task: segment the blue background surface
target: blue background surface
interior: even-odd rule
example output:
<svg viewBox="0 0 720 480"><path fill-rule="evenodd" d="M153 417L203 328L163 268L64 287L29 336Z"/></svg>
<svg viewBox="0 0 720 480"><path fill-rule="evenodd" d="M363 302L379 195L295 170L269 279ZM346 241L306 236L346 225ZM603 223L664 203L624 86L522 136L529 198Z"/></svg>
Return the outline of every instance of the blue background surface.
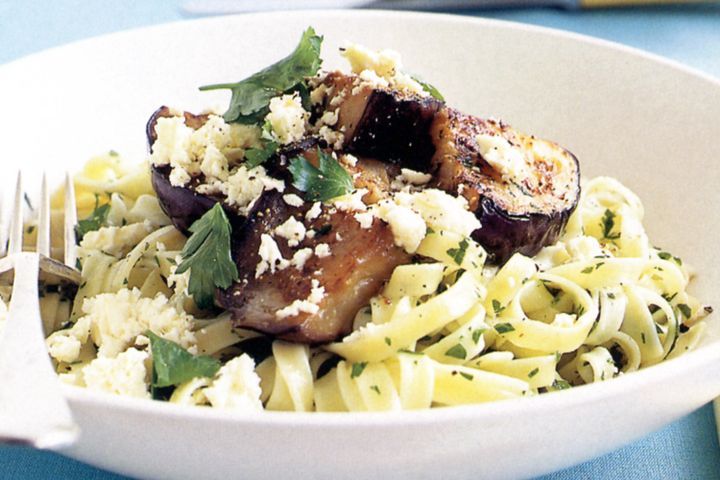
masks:
<svg viewBox="0 0 720 480"><path fill-rule="evenodd" d="M720 78L720 3L698 5L639 7L578 11L552 9L466 10L462 14L516 21L568 30L619 42L674 59ZM147 25L189 19L180 10L181 0L82 1L78 0L0 0L0 64L37 51L96 35ZM720 479L720 451L712 408L708 405L690 415L631 445L589 462L542 478L543 480L602 479ZM0 479L92 479L105 480L126 478L54 454L20 447L0 446Z"/></svg>

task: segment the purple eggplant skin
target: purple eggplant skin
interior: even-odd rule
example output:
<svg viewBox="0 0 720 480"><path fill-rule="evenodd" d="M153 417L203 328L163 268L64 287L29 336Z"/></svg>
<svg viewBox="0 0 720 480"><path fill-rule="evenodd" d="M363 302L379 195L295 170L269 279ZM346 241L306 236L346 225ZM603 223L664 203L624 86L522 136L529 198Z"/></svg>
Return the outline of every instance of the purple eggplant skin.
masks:
<svg viewBox="0 0 720 480"><path fill-rule="evenodd" d="M151 166L151 181L162 209L171 220L174 226L181 231L187 234L191 225L205 213L213 207L220 199L200 194L189 188L173 186L169 180L170 166Z"/></svg>
<svg viewBox="0 0 720 480"><path fill-rule="evenodd" d="M541 248L555 243L563 231L571 214L575 207L565 211L548 214L541 214L533 213L522 215L513 215L503 211L491 198L481 198L479 208L474 212L481 223L481 227L473 232L471 236L476 241L488 252L490 263L502 265L515 253L520 253L527 256L532 256L538 253Z"/></svg>
<svg viewBox="0 0 720 480"><path fill-rule="evenodd" d="M426 97L406 92L378 87L362 82L358 76L334 71L328 73L321 81L330 93L314 113L314 118L320 118L324 112L335 111L339 117L333 129L344 133L343 150L356 156L370 158L419 170L423 170L427 168L435 150L430 133L430 127L437 112L444 106L443 102L432 97Z"/></svg>
<svg viewBox="0 0 720 480"><path fill-rule="evenodd" d="M197 193L194 189L190 188L174 186L170 183L169 176L172 168L168 165L159 166L151 165L151 182L159 201L161 208L171 220L174 226L187 235L191 225L218 202L221 198ZM146 124L146 135L150 151L157 138L155 128L158 118L173 116L168 107L162 106L153 113ZM185 112L186 123L198 129L206 120L208 116L197 116ZM242 222L236 215L230 215L231 223ZM226 208L226 213L235 213Z"/></svg>
<svg viewBox="0 0 720 480"><path fill-rule="evenodd" d="M352 137L345 147L348 152L397 164L416 170L427 170L435 150L429 130L436 112L442 107L443 103L431 97L422 97L400 93L396 91L376 90L369 98L365 109Z"/></svg>
<svg viewBox="0 0 720 480"><path fill-rule="evenodd" d="M542 247L555 243L564 229L579 200L580 192L580 170L578 160L572 153L555 143L519 133L501 121L482 119L447 108L437 114L431 130L436 149L430 172L434 175L430 185L453 194L459 192L466 198L470 210L474 212L482 225L471 236L486 249L491 263L502 264L516 252L529 256L535 255ZM479 135L501 136L515 148L523 151L528 162L529 174L521 178L506 178L484 159L477 139Z"/></svg>

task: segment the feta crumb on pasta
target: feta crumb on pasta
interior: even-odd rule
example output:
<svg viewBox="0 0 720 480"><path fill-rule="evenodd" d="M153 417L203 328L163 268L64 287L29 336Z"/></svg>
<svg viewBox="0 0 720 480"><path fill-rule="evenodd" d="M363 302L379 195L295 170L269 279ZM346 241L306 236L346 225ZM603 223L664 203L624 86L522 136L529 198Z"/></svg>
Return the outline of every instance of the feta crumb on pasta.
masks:
<svg viewBox="0 0 720 480"><path fill-rule="evenodd" d="M170 304L165 296L159 294L154 298L141 298L141 292L137 289L122 289L116 293L101 294L85 300L82 309L90 324L90 329L93 342L98 346L98 357L114 357L134 343L137 336L150 329L164 339L172 341L194 353L196 338L192 329L193 317L184 312L180 312Z"/></svg>
<svg viewBox="0 0 720 480"><path fill-rule="evenodd" d="M244 411L261 411L263 407L260 400L261 392L259 376L255 372L255 364L252 358L246 354L242 354L226 363L218 372L212 384L203 390L205 396L213 407L217 408Z"/></svg>
<svg viewBox="0 0 720 480"><path fill-rule="evenodd" d="M99 357L83 368L82 373L86 387L90 389L119 395L143 398L150 398L147 380L148 374L145 363L149 356L147 352L131 348L113 358L105 357Z"/></svg>

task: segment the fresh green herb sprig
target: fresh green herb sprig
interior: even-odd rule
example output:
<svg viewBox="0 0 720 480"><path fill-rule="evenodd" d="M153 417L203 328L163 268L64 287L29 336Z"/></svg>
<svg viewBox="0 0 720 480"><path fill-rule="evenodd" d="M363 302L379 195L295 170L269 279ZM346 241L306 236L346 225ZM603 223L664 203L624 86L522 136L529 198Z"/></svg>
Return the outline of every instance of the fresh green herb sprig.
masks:
<svg viewBox="0 0 720 480"><path fill-rule="evenodd" d="M438 89L429 83L425 82L422 78L414 74L410 74L410 77L418 83L420 84L424 91L434 98L441 101L445 100L443 96Z"/></svg>
<svg viewBox="0 0 720 480"><path fill-rule="evenodd" d="M317 35L312 27L308 27L303 34L298 45L290 55L245 79L235 83L231 83L208 85L200 87L201 91L224 89L229 89L233 92L228 110L223 115L225 121L249 124L260 123L269 111L270 100L279 95L293 91L297 91L302 95L306 90L303 83L306 77L314 76L320 68L322 61L320 57L320 53L323 37Z"/></svg>
<svg viewBox="0 0 720 480"><path fill-rule="evenodd" d="M315 167L304 156L299 156L290 160L289 170L293 177L293 185L299 190L305 192L306 201L325 201L348 193L353 190L353 181L351 175L330 155L318 148L319 167Z"/></svg>
<svg viewBox="0 0 720 480"><path fill-rule="evenodd" d="M88 217L78 221L75 229L77 240L79 243L88 232L98 230L106 224L108 215L110 210L110 205L108 204L99 205L99 195L95 194L95 205L94 209Z"/></svg>
<svg viewBox="0 0 720 480"><path fill-rule="evenodd" d="M190 274L188 290L200 308L211 308L214 303L214 293L216 288L228 288L238 277L237 268L231 257L230 248L231 226L221 205L218 203L190 226L191 236L186 243L181 253L183 260L177 268L176 273L183 273L190 268Z"/></svg>
<svg viewBox="0 0 720 480"><path fill-rule="evenodd" d="M174 342L161 338L150 330L145 333L149 338L153 361L151 386L153 389L169 387L179 385L197 377L213 377L220 368L220 362L211 356L195 356Z"/></svg>
<svg viewBox="0 0 720 480"><path fill-rule="evenodd" d="M260 147L248 149L245 153L245 164L249 170L262 164L272 156L277 150L279 145L273 141L266 141Z"/></svg>

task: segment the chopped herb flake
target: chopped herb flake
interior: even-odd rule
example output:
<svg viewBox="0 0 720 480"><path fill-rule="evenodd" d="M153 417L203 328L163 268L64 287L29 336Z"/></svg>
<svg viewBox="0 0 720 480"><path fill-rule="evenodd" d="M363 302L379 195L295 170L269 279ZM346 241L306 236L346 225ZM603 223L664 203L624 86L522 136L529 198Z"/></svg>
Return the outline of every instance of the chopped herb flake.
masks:
<svg viewBox="0 0 720 480"><path fill-rule="evenodd" d="M469 243L467 239L463 238L459 243L457 248L452 248L448 249L446 253L452 258L457 265L461 265L466 253Z"/></svg>
<svg viewBox="0 0 720 480"><path fill-rule="evenodd" d="M473 375L465 372L459 372L462 377L469 381L472 381L474 377Z"/></svg>
<svg viewBox="0 0 720 480"><path fill-rule="evenodd" d="M353 363L351 370L351 378L355 378L360 376L363 372L367 365L367 362L359 362L357 363Z"/></svg>
<svg viewBox="0 0 720 480"><path fill-rule="evenodd" d="M606 209L601 222L601 226L603 233L603 237L610 240L614 240L620 238L620 233L611 233L615 225L615 213L608 209Z"/></svg>
<svg viewBox="0 0 720 480"><path fill-rule="evenodd" d="M464 346L458 343L446 351L445 354L446 356L455 358L463 360L467 358L467 352Z"/></svg>
<svg viewBox="0 0 720 480"><path fill-rule="evenodd" d="M494 326L495 330L499 333L501 334L510 332L515 331L515 330L512 324L508 323L499 323Z"/></svg>
<svg viewBox="0 0 720 480"><path fill-rule="evenodd" d="M691 309L688 305L683 303L684 304L678 304L677 306L680 311L685 318L687 319L691 318L692 314L692 310Z"/></svg>
<svg viewBox="0 0 720 480"><path fill-rule="evenodd" d="M99 196L95 195L95 208L87 218L79 220L75 228L78 243L83 239L84 235L91 231L96 231L106 224L108 214L110 210L110 204L99 205Z"/></svg>
<svg viewBox="0 0 720 480"><path fill-rule="evenodd" d="M501 304L497 299L493 299L492 302L493 309L495 314L496 315L500 314L506 307L501 305Z"/></svg>
<svg viewBox="0 0 720 480"><path fill-rule="evenodd" d="M528 373L528 378L532 378L539 373L539 368L536 367Z"/></svg>

